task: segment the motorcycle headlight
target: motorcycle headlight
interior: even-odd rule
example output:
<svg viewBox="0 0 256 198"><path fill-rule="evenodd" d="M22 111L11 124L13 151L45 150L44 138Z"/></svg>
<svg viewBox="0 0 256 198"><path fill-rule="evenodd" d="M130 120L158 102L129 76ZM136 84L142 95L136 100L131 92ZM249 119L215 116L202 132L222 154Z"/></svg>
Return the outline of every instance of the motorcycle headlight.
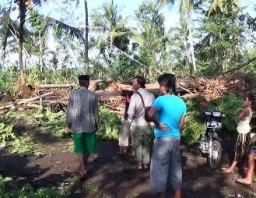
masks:
<svg viewBox="0 0 256 198"><path fill-rule="evenodd" d="M213 111L213 116L216 117L221 117L221 112L215 111Z"/></svg>

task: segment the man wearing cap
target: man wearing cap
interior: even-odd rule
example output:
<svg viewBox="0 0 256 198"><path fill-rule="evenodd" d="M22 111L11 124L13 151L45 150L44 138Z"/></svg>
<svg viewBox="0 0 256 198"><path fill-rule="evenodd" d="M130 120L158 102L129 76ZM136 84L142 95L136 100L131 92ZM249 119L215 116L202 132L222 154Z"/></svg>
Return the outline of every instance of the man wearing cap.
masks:
<svg viewBox="0 0 256 198"><path fill-rule="evenodd" d="M74 144L74 152L77 154L79 163L78 171L82 179L86 176L87 172L87 163L89 155L97 153L97 146L96 135L95 133L99 126L99 115L98 102L98 98L96 94L88 90L89 84L89 75L80 75L78 78L78 83L79 81L80 88L71 92L68 102L66 118L66 123L67 129L72 131L72 136Z"/></svg>

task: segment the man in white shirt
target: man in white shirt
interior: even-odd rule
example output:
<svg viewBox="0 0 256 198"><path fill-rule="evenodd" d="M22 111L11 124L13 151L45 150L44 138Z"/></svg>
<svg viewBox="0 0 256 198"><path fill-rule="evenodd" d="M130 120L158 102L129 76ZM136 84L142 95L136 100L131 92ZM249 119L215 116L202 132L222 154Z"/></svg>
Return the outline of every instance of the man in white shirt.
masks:
<svg viewBox="0 0 256 198"><path fill-rule="evenodd" d="M150 158L150 150L151 145L152 129L150 123L145 120L145 108L152 105L155 98L153 94L145 90L145 85L146 81L144 77L140 76L136 76L133 81L133 90L135 91L131 98L128 110L128 120L131 124L131 128L132 140L135 153L137 164L137 168L140 170L149 168ZM143 104L144 101L144 106Z"/></svg>

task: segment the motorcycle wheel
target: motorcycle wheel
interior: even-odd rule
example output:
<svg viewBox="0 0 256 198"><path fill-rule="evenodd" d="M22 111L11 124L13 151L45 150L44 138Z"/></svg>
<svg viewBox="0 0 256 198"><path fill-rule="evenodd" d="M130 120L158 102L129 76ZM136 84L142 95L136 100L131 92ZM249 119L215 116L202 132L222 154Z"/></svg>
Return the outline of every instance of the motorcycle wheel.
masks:
<svg viewBox="0 0 256 198"><path fill-rule="evenodd" d="M215 169L219 167L221 161L222 153L222 147L221 143L218 140L214 140L212 143L212 153L209 153L207 157L207 162L208 166L212 169Z"/></svg>

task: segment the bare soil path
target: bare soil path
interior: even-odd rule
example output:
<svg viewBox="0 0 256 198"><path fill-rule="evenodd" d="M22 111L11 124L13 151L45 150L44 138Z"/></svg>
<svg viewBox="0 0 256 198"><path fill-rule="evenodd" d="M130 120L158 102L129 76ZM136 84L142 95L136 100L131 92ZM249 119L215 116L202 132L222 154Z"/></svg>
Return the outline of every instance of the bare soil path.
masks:
<svg viewBox="0 0 256 198"><path fill-rule="evenodd" d="M28 183L34 188L45 187L55 187L70 194L69 197L80 198L86 197L93 198L132 198L139 197L144 198L151 197L150 188L149 171L143 172L134 169L134 162L131 155L125 159L121 159L115 154L117 147L117 143L112 141L101 141L100 144L99 158L90 164L90 172L87 179L82 182L72 173L76 166L76 158L69 146L69 140L62 140L64 141L54 143L45 147L49 152L48 154L40 157L36 156L24 156L12 155L2 152L0 156L0 171L5 176L13 177L16 184L21 186ZM219 170L210 170L206 165L206 160L201 156L190 152L182 145L183 167L183 174L184 188L183 192L184 198L228 198L243 197L245 198L256 197L256 185L254 184L248 187L235 183L235 178L240 177L237 173L229 175L225 175ZM169 197L173 196L170 190Z"/></svg>

